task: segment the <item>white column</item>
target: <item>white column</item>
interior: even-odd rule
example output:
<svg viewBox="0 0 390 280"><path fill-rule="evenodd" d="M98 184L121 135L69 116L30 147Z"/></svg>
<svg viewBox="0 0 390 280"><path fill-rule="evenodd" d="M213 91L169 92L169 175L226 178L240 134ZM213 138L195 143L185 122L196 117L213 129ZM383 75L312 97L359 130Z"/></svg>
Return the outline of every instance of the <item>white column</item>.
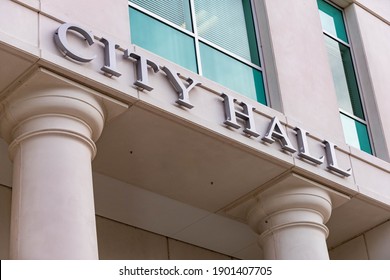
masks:
<svg viewBox="0 0 390 280"><path fill-rule="evenodd" d="M11 225L10 258L15 259L98 259L91 162L96 153L95 142L102 132L105 116L101 100L86 89L41 73L14 91L2 104L0 119L1 134L10 144L9 148L10 156L13 161L13 180Z"/></svg>
<svg viewBox="0 0 390 280"><path fill-rule="evenodd" d="M313 185L295 185L284 184L271 187L259 195L255 204L248 213L248 224L259 234L258 241L258 245L262 248L265 259L283 259L287 260L300 259L329 259L326 241L328 234L328 230L325 224L328 220L330 216L332 208L332 202L329 194L326 189Z"/></svg>

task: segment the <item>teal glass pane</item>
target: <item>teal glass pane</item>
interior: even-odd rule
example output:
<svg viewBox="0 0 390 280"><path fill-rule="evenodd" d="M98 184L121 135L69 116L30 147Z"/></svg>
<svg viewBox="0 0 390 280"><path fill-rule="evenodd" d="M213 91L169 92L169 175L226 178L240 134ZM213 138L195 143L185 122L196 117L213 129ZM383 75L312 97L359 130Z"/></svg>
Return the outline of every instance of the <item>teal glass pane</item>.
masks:
<svg viewBox="0 0 390 280"><path fill-rule="evenodd" d="M259 66L261 66L261 65L258 48L256 36L256 33L253 18L252 9L251 5L250 0L242 0L245 17L246 26L249 45L250 50L251 62Z"/></svg>
<svg viewBox="0 0 390 280"><path fill-rule="evenodd" d="M262 73L258 70L251 67L207 45L200 42L200 52L203 71L204 76L221 84L239 93L255 100L265 105L266 105L266 101Z"/></svg>
<svg viewBox="0 0 390 280"><path fill-rule="evenodd" d="M366 125L351 118L343 114L340 114L346 141L347 144L354 147L366 152L372 155L372 151L369 137L367 127Z"/></svg>
<svg viewBox="0 0 390 280"><path fill-rule="evenodd" d="M323 0L317 0L318 5L320 13L320 17L323 29L328 33L343 41L348 43L348 40L344 23L342 11Z"/></svg>
<svg viewBox="0 0 390 280"><path fill-rule="evenodd" d="M155 1L145 0L131 0L130 2L134 3L147 10L187 30L192 31L191 15L190 10L189 0L159 0Z"/></svg>
<svg viewBox="0 0 390 280"><path fill-rule="evenodd" d="M350 49L342 44L325 35L325 43L327 48L329 61L332 73L339 106L343 110L364 120L364 115L361 101L356 76L354 70Z"/></svg>
<svg viewBox="0 0 390 280"><path fill-rule="evenodd" d="M254 63L260 66L260 61L258 53L256 38L252 14L249 0L231 0L227 1L213 0L195 0L195 10L198 35L203 38L236 55Z"/></svg>
<svg viewBox="0 0 390 280"><path fill-rule="evenodd" d="M191 37L171 27L132 8L129 9L130 17L131 38L132 43L163 57L188 69L196 73L197 73L197 65L196 61L194 39Z"/></svg>

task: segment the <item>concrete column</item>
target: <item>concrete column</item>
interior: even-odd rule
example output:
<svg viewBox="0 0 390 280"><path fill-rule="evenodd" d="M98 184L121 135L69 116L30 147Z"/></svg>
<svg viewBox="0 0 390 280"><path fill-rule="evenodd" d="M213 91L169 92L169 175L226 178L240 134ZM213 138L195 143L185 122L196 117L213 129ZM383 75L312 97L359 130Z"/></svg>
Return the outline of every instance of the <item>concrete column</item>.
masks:
<svg viewBox="0 0 390 280"><path fill-rule="evenodd" d="M284 184L273 186L262 193L257 197L257 201L248 213L248 223L259 235L258 242L262 249L265 259L329 259L326 241L328 234L328 229L324 224L328 221L332 208L332 202L329 194L326 189L313 185L293 185Z"/></svg>
<svg viewBox="0 0 390 280"><path fill-rule="evenodd" d="M13 180L11 225L10 258L15 259L98 259L98 253L95 220L91 162L96 153L95 143L103 129L105 114L102 99L89 90L48 74L40 72L8 96L2 103L0 121L1 135L10 143L9 148L10 156L13 162Z"/></svg>

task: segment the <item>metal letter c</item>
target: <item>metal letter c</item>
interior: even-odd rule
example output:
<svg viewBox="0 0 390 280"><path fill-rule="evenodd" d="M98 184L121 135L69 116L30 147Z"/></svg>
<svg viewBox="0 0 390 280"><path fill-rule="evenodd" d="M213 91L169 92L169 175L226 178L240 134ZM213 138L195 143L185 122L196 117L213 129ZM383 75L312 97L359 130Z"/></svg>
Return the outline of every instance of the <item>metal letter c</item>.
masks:
<svg viewBox="0 0 390 280"><path fill-rule="evenodd" d="M83 36L89 45L90 45L94 44L94 40L92 32L89 32L82 28L76 25L69 23L63 23L57 30L54 35L54 40L57 46L64 55L69 57L77 61L82 62L89 62L93 60L96 56L96 55L89 57L85 57L78 55L74 52L73 52L69 46L69 43L67 39L67 34L68 30L72 30L77 32Z"/></svg>

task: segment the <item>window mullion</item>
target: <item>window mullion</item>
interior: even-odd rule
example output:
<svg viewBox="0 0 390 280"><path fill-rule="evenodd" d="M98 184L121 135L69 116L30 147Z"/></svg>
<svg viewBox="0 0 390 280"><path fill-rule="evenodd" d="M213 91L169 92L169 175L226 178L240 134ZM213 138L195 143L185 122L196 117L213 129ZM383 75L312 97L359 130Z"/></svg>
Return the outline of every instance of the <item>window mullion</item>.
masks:
<svg viewBox="0 0 390 280"><path fill-rule="evenodd" d="M198 37L198 42L202 42L219 51L241 62L248 65L255 69L262 71L262 68L259 66L227 50L208 40L201 37Z"/></svg>
<svg viewBox="0 0 390 280"><path fill-rule="evenodd" d="M361 123L367 125L367 121L364 119L362 119L344 110L340 108L339 107L339 112L344 115Z"/></svg>
<svg viewBox="0 0 390 280"><path fill-rule="evenodd" d="M350 45L342 40L334 36L327 32L328 31L323 30L323 34L328 37L347 47L350 48Z"/></svg>
<svg viewBox="0 0 390 280"><path fill-rule="evenodd" d="M257 50L259 54L260 66L261 74L263 79L265 96L266 101L269 106L271 105L270 102L271 99L269 93L268 86L265 86L269 83L267 81L267 77L265 74L265 66L263 56L263 47L261 41L260 35L260 31L258 19L259 18L256 11L255 4L255 0L250 0L251 4L252 15L252 19L254 23L255 34L257 46Z"/></svg>
<svg viewBox="0 0 390 280"><path fill-rule="evenodd" d="M194 0L189 0L190 2L190 9L192 21L193 28L193 32L195 47L195 52L198 70L198 74L201 75L202 75L202 65L200 57L199 38L198 33L197 26L195 9Z"/></svg>

